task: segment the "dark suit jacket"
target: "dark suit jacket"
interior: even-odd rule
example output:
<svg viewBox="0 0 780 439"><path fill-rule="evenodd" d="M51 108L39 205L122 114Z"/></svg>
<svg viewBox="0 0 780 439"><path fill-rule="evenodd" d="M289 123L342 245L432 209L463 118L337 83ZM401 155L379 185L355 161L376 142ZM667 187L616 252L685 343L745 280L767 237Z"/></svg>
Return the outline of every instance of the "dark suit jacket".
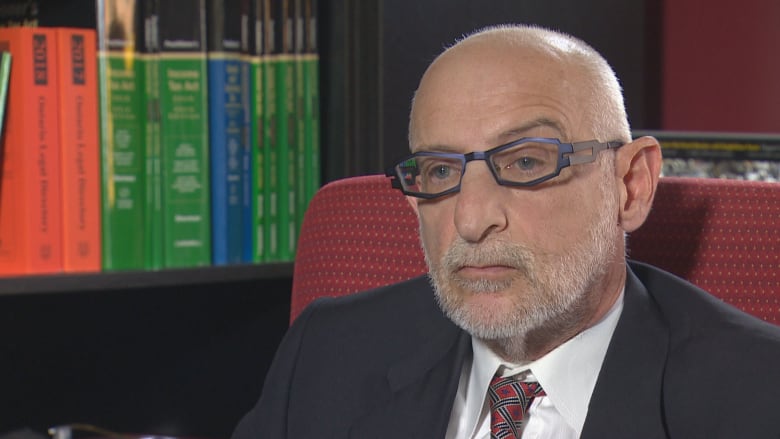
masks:
<svg viewBox="0 0 780 439"><path fill-rule="evenodd" d="M441 314L425 276L410 281L343 298L319 300L309 306L293 324L278 351L257 406L245 416L234 432L233 439L380 438L444 438L463 360L471 350L470 337ZM628 272L623 311L609 346L591 401L581 438L780 438L780 329L734 309L679 278L643 264L631 263Z"/></svg>

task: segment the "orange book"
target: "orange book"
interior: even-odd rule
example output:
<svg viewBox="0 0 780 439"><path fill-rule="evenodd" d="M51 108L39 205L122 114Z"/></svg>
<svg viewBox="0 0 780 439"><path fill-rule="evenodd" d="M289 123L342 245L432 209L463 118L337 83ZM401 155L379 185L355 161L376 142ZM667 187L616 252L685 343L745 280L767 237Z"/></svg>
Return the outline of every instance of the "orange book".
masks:
<svg viewBox="0 0 780 439"><path fill-rule="evenodd" d="M62 234L63 268L65 272L78 272L99 271L101 267L100 193L98 107L96 72L96 34L95 29L56 28L59 100L58 108L59 112L62 204Z"/></svg>
<svg viewBox="0 0 780 439"><path fill-rule="evenodd" d="M61 272L60 177L57 113L56 66L56 41L53 29L18 27L13 28L0 28L0 50L10 51L13 57L4 134L0 146L2 164L0 178L0 275L17 275Z"/></svg>

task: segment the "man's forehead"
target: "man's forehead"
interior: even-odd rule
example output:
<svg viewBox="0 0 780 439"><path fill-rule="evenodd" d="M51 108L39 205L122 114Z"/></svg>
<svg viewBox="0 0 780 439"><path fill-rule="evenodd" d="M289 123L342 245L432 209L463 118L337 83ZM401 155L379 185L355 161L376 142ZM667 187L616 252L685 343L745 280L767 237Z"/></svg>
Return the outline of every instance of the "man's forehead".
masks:
<svg viewBox="0 0 780 439"><path fill-rule="evenodd" d="M478 148L477 145L470 145L473 150L482 149L487 149L514 141L524 137L540 137L555 138L564 140L569 138L567 131L560 121L545 117L537 118L521 121L516 124L499 129L490 136L489 144L482 148ZM442 141L439 138L422 135L412 139L412 151L426 151L459 152L462 148L452 144Z"/></svg>
<svg viewBox="0 0 780 439"><path fill-rule="evenodd" d="M454 47L442 54L429 68L422 77L415 101L422 100L446 101L450 104L480 106L480 101L491 101L493 96L511 92L519 87L527 86L536 91L552 95L569 92L560 89L579 82L582 78L581 70L572 66L570 60L539 51L532 47L509 45L501 41L485 40Z"/></svg>
<svg viewBox="0 0 780 439"><path fill-rule="evenodd" d="M545 128L544 132L563 135L567 134L565 118L560 113L571 108L575 103L575 95L570 88L577 80L563 69L543 69L539 62L530 67L513 65L509 62L499 62L495 65L489 65L484 62L473 62L467 58L456 59L452 65L440 64L438 71L431 71L421 84L412 106L410 133L413 140L419 136L419 129L427 130L433 126L457 124L461 121L489 128L485 130L498 140L521 137L530 131ZM520 69L528 70L525 75Z"/></svg>

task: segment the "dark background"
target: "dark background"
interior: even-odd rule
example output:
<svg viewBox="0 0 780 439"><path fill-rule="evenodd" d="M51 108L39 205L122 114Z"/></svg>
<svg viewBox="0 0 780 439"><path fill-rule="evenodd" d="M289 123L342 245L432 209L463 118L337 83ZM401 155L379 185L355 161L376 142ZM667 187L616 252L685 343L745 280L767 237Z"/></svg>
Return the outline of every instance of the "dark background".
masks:
<svg viewBox="0 0 780 439"><path fill-rule="evenodd" d="M473 0L375 1L333 1L321 6L323 70L323 136L328 146L324 174L327 180L349 175L382 172L387 165L408 152L407 129L410 101L425 68L443 49L465 34L488 25L504 23L531 23L570 33L590 43L611 62L623 83L630 120L636 128L660 128L660 75L661 41L659 37L661 14L660 2L653 0L537 0L533 1L501 0L479 1Z"/></svg>

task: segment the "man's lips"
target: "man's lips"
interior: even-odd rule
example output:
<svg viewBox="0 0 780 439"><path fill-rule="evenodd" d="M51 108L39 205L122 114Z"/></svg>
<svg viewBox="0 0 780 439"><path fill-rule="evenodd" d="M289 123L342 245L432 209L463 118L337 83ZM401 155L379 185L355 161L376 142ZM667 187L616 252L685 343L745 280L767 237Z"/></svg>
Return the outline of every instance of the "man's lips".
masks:
<svg viewBox="0 0 780 439"><path fill-rule="evenodd" d="M504 277L516 270L516 268L506 265L486 265L482 266L474 265L461 266L457 271L458 275L465 278L497 278Z"/></svg>

